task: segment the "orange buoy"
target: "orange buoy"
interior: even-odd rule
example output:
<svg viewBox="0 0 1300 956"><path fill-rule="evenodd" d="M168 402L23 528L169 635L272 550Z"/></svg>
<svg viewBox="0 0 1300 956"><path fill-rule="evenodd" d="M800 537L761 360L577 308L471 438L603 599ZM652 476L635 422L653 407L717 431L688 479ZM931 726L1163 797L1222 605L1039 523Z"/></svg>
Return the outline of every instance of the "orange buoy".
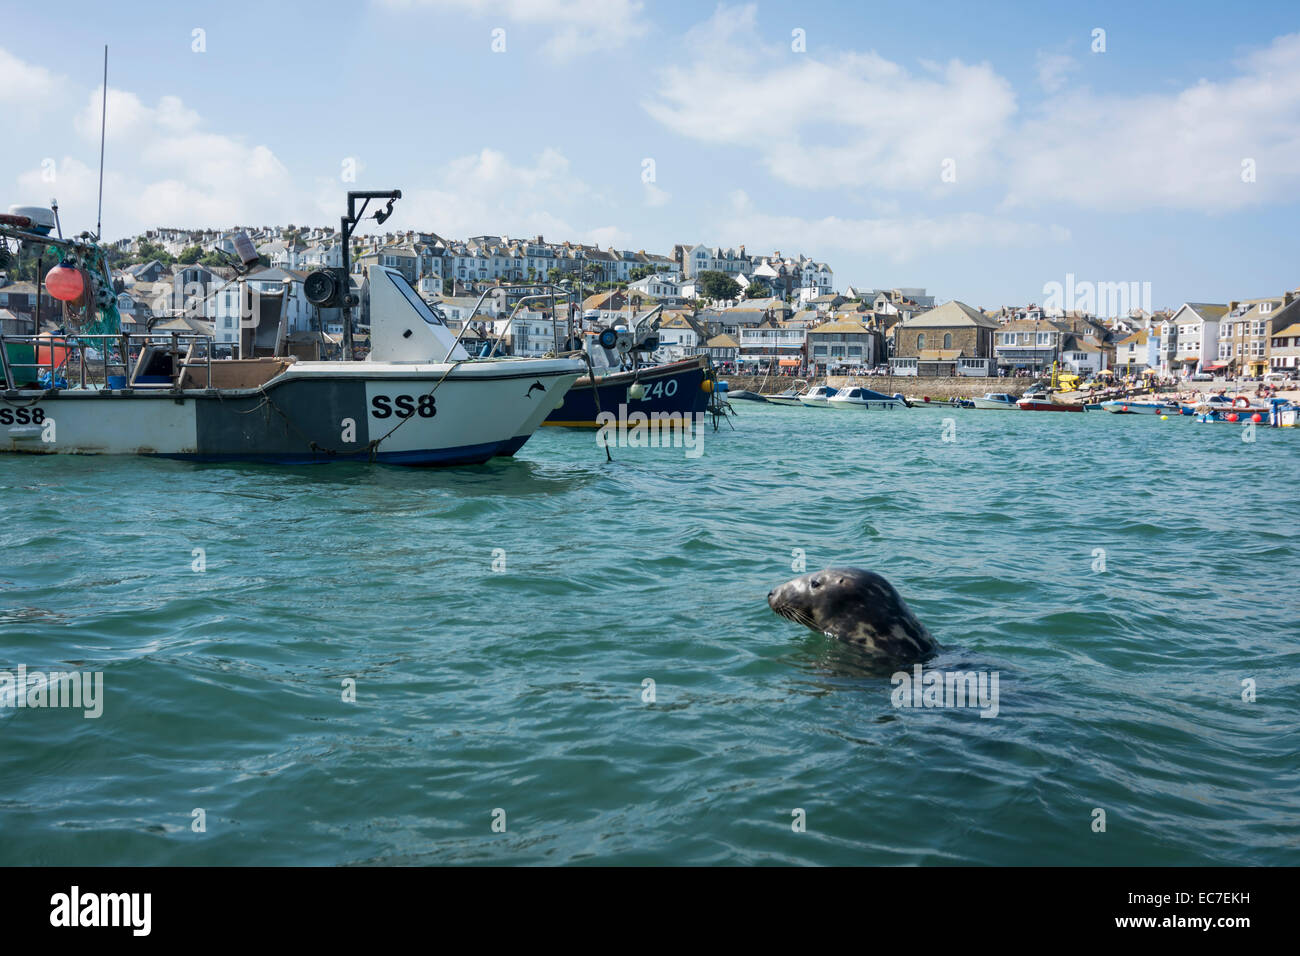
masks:
<svg viewBox="0 0 1300 956"><path fill-rule="evenodd" d="M48 344L38 346L35 350L37 363L47 368L51 365L51 356L53 360L53 367L59 368L65 365L70 350L66 346L66 339L47 332L39 336L40 341Z"/></svg>
<svg viewBox="0 0 1300 956"><path fill-rule="evenodd" d="M76 302L81 298L87 288L84 276L80 269L72 268L62 265L57 265L46 274L44 281L45 288L52 297L58 300L68 302Z"/></svg>

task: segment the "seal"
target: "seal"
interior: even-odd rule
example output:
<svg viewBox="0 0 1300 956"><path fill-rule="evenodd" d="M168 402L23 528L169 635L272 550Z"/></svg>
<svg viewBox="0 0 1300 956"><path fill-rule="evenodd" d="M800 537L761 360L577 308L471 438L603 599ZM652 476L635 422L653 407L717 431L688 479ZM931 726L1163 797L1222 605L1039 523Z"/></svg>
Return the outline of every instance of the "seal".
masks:
<svg viewBox="0 0 1300 956"><path fill-rule="evenodd" d="M829 568L797 577L778 586L767 594L769 606L776 614L859 648L876 657L893 662L916 662L932 656L940 646L914 615L894 587L880 574L857 568Z"/></svg>

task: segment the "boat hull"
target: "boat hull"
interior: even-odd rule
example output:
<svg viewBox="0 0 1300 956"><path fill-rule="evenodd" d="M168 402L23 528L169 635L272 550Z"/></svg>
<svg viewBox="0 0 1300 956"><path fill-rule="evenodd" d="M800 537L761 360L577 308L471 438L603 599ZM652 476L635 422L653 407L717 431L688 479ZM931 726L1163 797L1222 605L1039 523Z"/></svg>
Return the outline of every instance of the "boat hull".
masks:
<svg viewBox="0 0 1300 956"><path fill-rule="evenodd" d="M901 402L893 400L847 400L837 401L831 400L827 402L828 407L840 410L890 410L901 407L906 407Z"/></svg>
<svg viewBox="0 0 1300 956"><path fill-rule="evenodd" d="M421 366L375 363L298 363L258 389L129 390L111 391L78 390L6 392L0 408L0 451L42 454L142 455L206 462L257 462L295 465L347 461L372 461L411 465L474 465L518 450L575 380L582 366L569 360L534 361Z"/></svg>
<svg viewBox="0 0 1300 956"><path fill-rule="evenodd" d="M1020 410L1040 412L1077 412L1082 413L1085 408L1081 405L1067 405L1044 401L1032 400L1025 401L1023 400L1016 405Z"/></svg>
<svg viewBox="0 0 1300 956"><path fill-rule="evenodd" d="M978 409L995 410L1017 410L1017 405L1013 402L999 402L982 398L972 398L973 406Z"/></svg>
<svg viewBox="0 0 1300 956"><path fill-rule="evenodd" d="M620 404L626 406L628 413L696 415L707 412L710 393L704 389L705 379L709 380L707 357L698 358L631 372L621 372L596 376L596 391L599 395L599 409L589 375L578 379L564 397L563 401L541 424L556 427L598 428L597 415L602 412L618 416ZM628 392L630 387L638 381L646 391L642 399L630 399Z"/></svg>
<svg viewBox="0 0 1300 956"><path fill-rule="evenodd" d="M1176 406L1153 403L1114 401L1100 403L1103 409L1113 414L1159 415L1160 414L1177 413L1181 410Z"/></svg>

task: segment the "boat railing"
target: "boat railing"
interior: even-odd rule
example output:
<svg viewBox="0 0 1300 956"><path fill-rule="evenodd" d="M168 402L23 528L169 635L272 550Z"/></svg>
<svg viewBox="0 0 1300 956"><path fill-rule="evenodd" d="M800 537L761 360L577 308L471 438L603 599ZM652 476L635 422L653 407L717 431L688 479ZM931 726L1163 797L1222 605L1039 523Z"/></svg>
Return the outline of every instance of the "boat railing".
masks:
<svg viewBox="0 0 1300 956"><path fill-rule="evenodd" d="M178 388L188 368L205 368L206 388L212 388L213 337L209 334L170 332L166 333L108 333L96 334L62 333L35 335L0 334L0 368L7 391L19 388L14 372L23 369L49 372L52 388L58 374L67 378L69 362L76 356L79 387L86 390L92 377L90 373L95 364L100 367L105 389L109 385L110 370L119 371L128 388ZM169 382L149 383L135 381L139 374L130 372L130 363L150 348L164 348L172 358L173 375ZM13 361L8 352L10 344L32 346L34 362ZM86 355L90 347L99 352L100 358L97 363ZM195 349L200 346L201 355L195 357ZM43 352L47 360L40 361Z"/></svg>
<svg viewBox="0 0 1300 956"><path fill-rule="evenodd" d="M465 331L478 313L487 296L497 293L507 296L513 292L530 292L534 293L519 300L509 314L494 342L488 357L493 357L505 333L510 327L515 314L524 301L550 298L552 321L555 316L555 285L548 283L527 283L512 285L490 286L482 292L469 316L464 319L451 348L448 352L448 358L459 344ZM572 330L569 328L567 338L571 338ZM555 349L559 352L558 335ZM564 299L568 300L568 293L563 293Z"/></svg>

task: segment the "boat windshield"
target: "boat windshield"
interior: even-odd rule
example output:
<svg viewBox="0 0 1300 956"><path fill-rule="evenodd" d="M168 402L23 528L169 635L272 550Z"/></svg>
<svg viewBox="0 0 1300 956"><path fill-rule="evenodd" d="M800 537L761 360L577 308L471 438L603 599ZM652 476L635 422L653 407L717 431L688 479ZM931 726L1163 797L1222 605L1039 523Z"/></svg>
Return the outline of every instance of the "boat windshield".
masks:
<svg viewBox="0 0 1300 956"><path fill-rule="evenodd" d="M446 324L441 317L432 310L401 275L390 271L384 272L410 304L427 324L442 326Z"/></svg>

